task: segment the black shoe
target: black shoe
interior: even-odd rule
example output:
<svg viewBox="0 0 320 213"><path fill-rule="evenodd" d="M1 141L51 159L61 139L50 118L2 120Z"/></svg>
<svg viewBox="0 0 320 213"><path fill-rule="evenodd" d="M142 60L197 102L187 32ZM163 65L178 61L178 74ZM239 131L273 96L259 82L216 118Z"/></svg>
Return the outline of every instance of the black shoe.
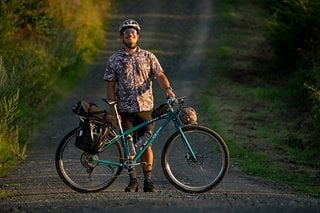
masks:
<svg viewBox="0 0 320 213"><path fill-rule="evenodd" d="M137 180L136 178L132 178L131 180L130 178L130 181L128 185L125 189L125 192L138 192L138 185Z"/></svg>
<svg viewBox="0 0 320 213"><path fill-rule="evenodd" d="M145 179L144 182L144 192L155 192L157 191L152 181L153 180L147 179Z"/></svg>

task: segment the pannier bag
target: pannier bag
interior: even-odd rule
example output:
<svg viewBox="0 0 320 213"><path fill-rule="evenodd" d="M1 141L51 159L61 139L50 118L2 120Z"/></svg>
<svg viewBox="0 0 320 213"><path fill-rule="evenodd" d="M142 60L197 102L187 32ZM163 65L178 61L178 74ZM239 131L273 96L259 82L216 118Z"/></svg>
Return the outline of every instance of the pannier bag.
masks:
<svg viewBox="0 0 320 213"><path fill-rule="evenodd" d="M78 132L75 143L76 147L84 151L91 153L99 153L107 142L110 131L110 126L104 124L92 119L86 119L83 121L81 121L79 127Z"/></svg>
<svg viewBox="0 0 320 213"><path fill-rule="evenodd" d="M100 152L108 140L108 136L110 136L111 132L110 130L111 126L116 127L116 121L115 117L104 110L99 108L95 103L89 103L85 101L78 101L72 108L73 112L78 115L85 117L84 121L81 121L79 126L78 133L75 144L78 148L84 151L91 153L96 153Z"/></svg>
<svg viewBox="0 0 320 213"><path fill-rule="evenodd" d="M95 104L93 103L89 103L85 101L80 101L73 105L72 110L75 114L88 118L95 118L105 123L108 123L115 127L117 126L117 121L115 117L106 111L100 108Z"/></svg>

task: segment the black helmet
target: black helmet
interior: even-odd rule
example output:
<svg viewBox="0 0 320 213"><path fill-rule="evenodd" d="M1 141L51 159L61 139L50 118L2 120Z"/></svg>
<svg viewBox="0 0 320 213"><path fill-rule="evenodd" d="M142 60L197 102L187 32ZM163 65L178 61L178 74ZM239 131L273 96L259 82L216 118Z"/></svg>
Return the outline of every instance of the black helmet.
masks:
<svg viewBox="0 0 320 213"><path fill-rule="evenodd" d="M139 33L141 29L137 21L136 21L132 19L128 19L124 21L120 24L119 29L120 34L123 34L123 32L125 29L132 28L136 29Z"/></svg>

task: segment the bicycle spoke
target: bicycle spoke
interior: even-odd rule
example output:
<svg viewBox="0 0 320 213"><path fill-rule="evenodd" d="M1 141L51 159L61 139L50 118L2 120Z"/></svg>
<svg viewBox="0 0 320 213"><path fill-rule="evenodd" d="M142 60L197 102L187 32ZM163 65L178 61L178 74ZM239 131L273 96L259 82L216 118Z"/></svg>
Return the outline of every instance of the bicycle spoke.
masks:
<svg viewBox="0 0 320 213"><path fill-rule="evenodd" d="M166 176L171 183L178 189L188 192L203 192L209 190L218 184L222 179L228 168L229 156L224 143L219 137L206 128L198 126L194 126L183 130L189 144L194 154L195 159L191 156L183 138L178 132L171 136L166 144L162 154L162 165Z"/></svg>
<svg viewBox="0 0 320 213"><path fill-rule="evenodd" d="M106 188L113 183L115 179L119 176L122 168L105 164L97 161L101 159L117 162L122 158L119 148L116 143L103 152L96 154L88 153L78 149L75 145L76 131L69 133L64 140L63 140L58 148L56 156L56 164L57 170L59 175L66 184L73 189L82 192L90 192L99 191Z"/></svg>

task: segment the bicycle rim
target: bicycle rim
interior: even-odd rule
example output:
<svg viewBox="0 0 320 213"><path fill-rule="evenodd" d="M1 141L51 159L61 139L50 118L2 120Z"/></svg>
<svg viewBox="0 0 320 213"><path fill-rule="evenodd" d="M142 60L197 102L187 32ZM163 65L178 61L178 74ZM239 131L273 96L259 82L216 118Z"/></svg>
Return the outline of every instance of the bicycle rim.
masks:
<svg viewBox="0 0 320 213"><path fill-rule="evenodd" d="M199 126L187 126L182 129L197 159L193 159L191 154L188 150L180 134L177 132L170 137L166 143L162 153L162 168L168 180L178 189L185 192L194 193L200 193L208 191L218 185L227 173L230 159L228 150L222 138L215 132L205 127Z"/></svg>
<svg viewBox="0 0 320 213"><path fill-rule="evenodd" d="M97 162L97 160L106 160L110 161L119 162L123 159L123 154L121 145L117 142L104 151L97 154L93 154L85 152L79 149L75 145L75 141L77 134L77 127L65 136L65 138L61 142L57 149L56 156L56 168L59 175L62 180L71 188L79 192L97 192L107 188L113 183L122 171L122 167L112 166Z"/></svg>

